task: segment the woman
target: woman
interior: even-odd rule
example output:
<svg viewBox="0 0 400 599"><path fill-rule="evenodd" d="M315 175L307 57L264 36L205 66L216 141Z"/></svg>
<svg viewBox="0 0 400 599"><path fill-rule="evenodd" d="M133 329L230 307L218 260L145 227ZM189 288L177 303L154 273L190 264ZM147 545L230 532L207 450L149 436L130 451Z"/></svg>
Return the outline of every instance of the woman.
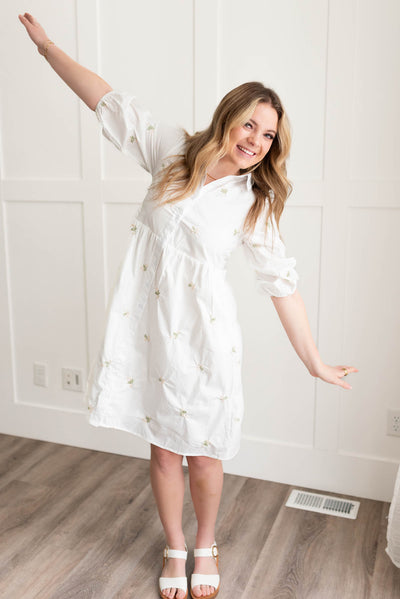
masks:
<svg viewBox="0 0 400 599"><path fill-rule="evenodd" d="M40 52L66 83L97 114L104 134L119 150L130 154L152 174L153 182L131 227L132 239L120 270L108 312L104 341L90 373L86 395L91 413L88 421L95 426L113 427L134 433L151 442L151 483L167 541L159 584L161 597L182 599L188 596L185 566L187 551L182 525L184 485L182 458L187 456L191 493L198 524L195 554L195 569L191 579L191 597L215 597L219 591L218 550L215 540L215 526L223 484L222 460L231 458L238 452L243 406L240 368L242 352L241 332L237 321L235 302L225 278L227 257L240 242L256 272L260 291L269 294L293 346L312 376L350 390L343 377L358 370L350 366L329 366L323 363L313 340L301 296L298 292L294 258L285 258L285 248L279 236L279 220L291 188L286 176L286 161L291 143L287 119L278 95L258 82L245 83L227 94L216 109L210 128L191 136L181 129L154 122L129 93L115 91L103 80L71 59L49 39L41 26L28 12L19 18Z"/></svg>

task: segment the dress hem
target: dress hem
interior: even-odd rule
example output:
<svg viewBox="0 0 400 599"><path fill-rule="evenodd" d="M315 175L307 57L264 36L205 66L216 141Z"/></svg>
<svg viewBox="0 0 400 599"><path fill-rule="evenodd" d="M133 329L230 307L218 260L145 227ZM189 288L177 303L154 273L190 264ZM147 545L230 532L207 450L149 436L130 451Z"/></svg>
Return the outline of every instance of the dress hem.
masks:
<svg viewBox="0 0 400 599"><path fill-rule="evenodd" d="M90 413L87 419L88 423L92 426L99 428L101 427L124 431L134 435L156 446L179 455L186 456L202 456L222 460L229 460L236 456L239 451L240 447L235 448L233 452L225 454L219 452L209 453L200 452L200 450L191 452L185 451L179 451L166 443L162 443L157 440L151 438L151 435L147 436L142 432L132 430L120 424L112 423L114 424L103 422L98 419L96 423L90 420L92 413Z"/></svg>

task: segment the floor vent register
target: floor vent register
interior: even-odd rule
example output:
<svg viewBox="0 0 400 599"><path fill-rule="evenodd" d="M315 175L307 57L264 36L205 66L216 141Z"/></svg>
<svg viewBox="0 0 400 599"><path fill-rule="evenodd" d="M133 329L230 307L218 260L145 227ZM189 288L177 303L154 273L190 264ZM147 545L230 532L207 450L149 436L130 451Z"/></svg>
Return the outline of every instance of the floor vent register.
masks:
<svg viewBox="0 0 400 599"><path fill-rule="evenodd" d="M295 489L291 493L285 506L326 514L352 519L356 519L357 517L360 502L347 500L335 497L307 492Z"/></svg>

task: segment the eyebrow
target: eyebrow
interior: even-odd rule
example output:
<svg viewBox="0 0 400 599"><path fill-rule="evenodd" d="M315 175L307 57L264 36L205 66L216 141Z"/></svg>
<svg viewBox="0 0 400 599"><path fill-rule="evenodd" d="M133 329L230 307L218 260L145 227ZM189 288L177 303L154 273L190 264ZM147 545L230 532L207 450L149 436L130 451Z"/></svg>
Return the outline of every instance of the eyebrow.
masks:
<svg viewBox="0 0 400 599"><path fill-rule="evenodd" d="M260 125L254 120L255 119L250 118L249 121L258 126ZM277 132L275 130L271 129L267 129L266 132L272 132L276 134Z"/></svg>

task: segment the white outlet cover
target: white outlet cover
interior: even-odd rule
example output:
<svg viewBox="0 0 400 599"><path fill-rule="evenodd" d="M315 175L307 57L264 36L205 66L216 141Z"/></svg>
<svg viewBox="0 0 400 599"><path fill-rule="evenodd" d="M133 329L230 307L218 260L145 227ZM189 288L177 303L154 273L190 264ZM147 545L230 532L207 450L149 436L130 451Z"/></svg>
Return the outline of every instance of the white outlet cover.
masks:
<svg viewBox="0 0 400 599"><path fill-rule="evenodd" d="M387 434L394 436L400 436L400 410L387 410Z"/></svg>
<svg viewBox="0 0 400 599"><path fill-rule="evenodd" d="M69 391L79 391L77 392L83 391L83 371L79 369L62 368L62 388Z"/></svg>

